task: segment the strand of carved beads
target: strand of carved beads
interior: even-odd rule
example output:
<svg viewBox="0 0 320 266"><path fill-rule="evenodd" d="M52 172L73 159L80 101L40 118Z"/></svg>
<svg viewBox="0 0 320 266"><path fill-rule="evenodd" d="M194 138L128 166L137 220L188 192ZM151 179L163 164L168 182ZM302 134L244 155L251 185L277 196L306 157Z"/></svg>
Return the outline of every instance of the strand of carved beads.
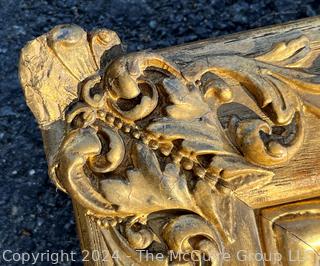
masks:
<svg viewBox="0 0 320 266"><path fill-rule="evenodd" d="M97 112L97 116L101 119L105 119L106 115L106 113L104 111L100 110Z"/></svg>
<svg viewBox="0 0 320 266"><path fill-rule="evenodd" d="M194 167L193 170L196 175L201 178L204 178L206 174L206 169L203 168L197 165L197 166Z"/></svg>
<svg viewBox="0 0 320 266"><path fill-rule="evenodd" d="M135 130L132 132L132 136L136 139L140 139L141 135L141 132L137 131L139 130Z"/></svg>
<svg viewBox="0 0 320 266"><path fill-rule="evenodd" d="M169 156L172 150L173 145L165 144L167 143L164 143L160 144L160 151L163 155L168 156Z"/></svg>
<svg viewBox="0 0 320 266"><path fill-rule="evenodd" d="M123 125L123 123L120 118L117 118L117 116L114 120L114 126L119 129L121 129Z"/></svg>
<svg viewBox="0 0 320 266"><path fill-rule="evenodd" d="M172 153L172 158L174 163L179 164L181 161L183 157L183 155L180 151L176 151Z"/></svg>
<svg viewBox="0 0 320 266"><path fill-rule="evenodd" d="M151 149L156 150L159 148L159 145L157 141L152 139L152 140L149 141L149 144L148 144Z"/></svg>
<svg viewBox="0 0 320 266"><path fill-rule="evenodd" d="M192 169L194 165L193 161L185 157L182 159L182 167L186 170L190 170Z"/></svg>
<svg viewBox="0 0 320 266"><path fill-rule="evenodd" d="M115 119L115 117L111 114L107 114L105 120L106 118L106 122L110 123L108 124L113 124L113 123Z"/></svg>
<svg viewBox="0 0 320 266"><path fill-rule="evenodd" d="M123 131L126 133L130 133L131 129L130 126L126 125L123 126Z"/></svg>

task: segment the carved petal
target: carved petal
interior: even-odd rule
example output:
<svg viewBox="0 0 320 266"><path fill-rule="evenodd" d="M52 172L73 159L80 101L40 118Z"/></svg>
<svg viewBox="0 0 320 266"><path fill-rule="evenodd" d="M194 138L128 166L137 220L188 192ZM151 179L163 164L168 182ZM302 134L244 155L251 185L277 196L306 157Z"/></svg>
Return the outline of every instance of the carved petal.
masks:
<svg viewBox="0 0 320 266"><path fill-rule="evenodd" d="M135 168L136 169L127 171L128 181L117 179L108 179L101 181L101 187L104 194L107 199L115 204L119 204L119 211L137 213L148 213L160 210L186 207L187 208L193 208L192 200L188 191L187 184L184 176L179 174L179 170L176 165L171 164L167 164L164 172L161 171L158 161L154 153L143 144L136 144L132 155Z"/></svg>
<svg viewBox="0 0 320 266"><path fill-rule="evenodd" d="M183 139L182 145L186 150L191 151L198 155L207 154L235 154L235 152L220 134L220 129L214 125L209 124L205 121L179 121L168 119L162 119L150 124L147 129L152 132L163 136L167 139L172 140Z"/></svg>
<svg viewBox="0 0 320 266"><path fill-rule="evenodd" d="M167 107L166 110L171 118L178 120L184 120L189 121L201 117L210 111L209 107L204 101L201 96L199 91L194 87L190 92L187 88L187 86L177 79L164 79L163 83L164 87L169 95L169 99L174 104Z"/></svg>
<svg viewBox="0 0 320 266"><path fill-rule="evenodd" d="M112 48L121 44L121 42L117 34L113 31L106 29L98 29L94 31L89 33L89 37L90 47L94 56L95 62L99 68L101 64L101 60L104 54L108 54L106 53Z"/></svg>

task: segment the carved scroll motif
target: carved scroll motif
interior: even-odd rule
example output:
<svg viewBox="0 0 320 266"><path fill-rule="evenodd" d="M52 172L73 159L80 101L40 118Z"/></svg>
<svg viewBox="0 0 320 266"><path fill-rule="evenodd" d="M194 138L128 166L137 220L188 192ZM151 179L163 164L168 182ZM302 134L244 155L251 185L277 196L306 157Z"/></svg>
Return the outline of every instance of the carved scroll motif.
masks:
<svg viewBox="0 0 320 266"><path fill-rule="evenodd" d="M108 59L108 53L120 43L116 34L104 29L88 35L81 29L75 26L61 26L28 45L22 53L21 78L29 104L40 124L47 129L56 121L64 121L64 133L51 166L51 173L57 184L88 211L88 215L99 224L110 252L116 249L120 250L120 265L131 263L146 265L135 250L145 249L164 253L164 261L148 261L148 265L163 265L179 263L168 256L169 251L191 254L194 250L202 263L208 259L213 266L222 264L219 254L236 240L234 235L236 198L232 192L238 186L272 179L272 167L287 163L300 149L304 136L304 113L306 109L318 114L318 108L305 100L303 95L320 93L319 77L307 71L317 57L318 43L312 43L304 36L286 43L277 44L270 52L253 57L234 55L217 55L180 67L153 53L136 53ZM242 95L253 99L257 113L255 117L244 119L234 114L226 124L221 123L218 113L221 107L232 102L241 103Z"/></svg>

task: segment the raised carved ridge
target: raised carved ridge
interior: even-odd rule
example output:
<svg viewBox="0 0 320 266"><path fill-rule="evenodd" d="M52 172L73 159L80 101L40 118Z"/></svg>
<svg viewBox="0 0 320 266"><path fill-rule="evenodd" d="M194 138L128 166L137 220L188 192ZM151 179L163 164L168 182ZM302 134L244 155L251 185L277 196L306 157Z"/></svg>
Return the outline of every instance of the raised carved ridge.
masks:
<svg viewBox="0 0 320 266"><path fill-rule="evenodd" d="M195 250L201 260L210 259L213 266L221 264L220 254L236 241L235 228L236 206L241 204L233 192L240 186L248 186L256 182L268 183L274 175L272 168L287 163L299 151L304 139L304 111L309 111L319 115L318 107L305 100L305 95L316 95L320 93L319 76L307 70L318 57L319 43L312 43L304 36L290 41L276 44L272 50L256 56L226 55L208 56L189 65L179 66L154 53L136 53L108 58L114 48L121 44L115 33L108 30L101 30L88 35L80 27L64 25L56 28L27 45L21 54L20 74L28 104L44 130L50 130L53 124L60 120L62 136L57 142L59 147L55 153L49 155L54 159L49 169L54 181L76 201L84 207L92 220L98 224L105 239L110 253L120 249L120 265L135 263L145 265L147 258L141 259L135 250L143 249L161 252L166 256L163 261L148 261L148 265L175 263L167 254L169 250L179 253L190 253ZM247 119L234 115L224 124L219 117L219 109L229 103L241 103L245 97L253 103L250 107L257 114Z"/></svg>

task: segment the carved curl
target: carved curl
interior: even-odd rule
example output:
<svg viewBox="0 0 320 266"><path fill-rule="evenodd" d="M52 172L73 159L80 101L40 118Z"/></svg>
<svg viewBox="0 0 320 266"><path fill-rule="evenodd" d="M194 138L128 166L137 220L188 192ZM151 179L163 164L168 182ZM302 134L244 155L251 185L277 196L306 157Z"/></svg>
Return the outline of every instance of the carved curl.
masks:
<svg viewBox="0 0 320 266"><path fill-rule="evenodd" d="M60 148L58 166L56 171L60 182L72 198L80 203L86 208L99 216L109 216L116 213L114 206L99 193L92 185L84 170L87 161L94 171L101 172L108 172L113 170L119 166L123 158L124 148L121 138L109 128L105 127L102 132L109 137L110 143L110 149L105 156L105 161L106 165L99 166L97 162L97 156L101 156L102 146L96 131L92 128L78 129L71 131L65 139Z"/></svg>
<svg viewBox="0 0 320 266"><path fill-rule="evenodd" d="M135 121L143 118L150 114L155 108L158 102L158 92L154 85L140 79L146 70L151 68L162 71L165 71L175 76L181 77L180 71L173 65L157 54L147 53L138 53L121 57L110 64L107 68L104 74L104 87L108 94L108 101L111 107L125 119L131 121ZM132 100L138 97L141 94L141 101L130 110L124 111L118 106L117 101L120 99ZM147 83L151 89L150 95L144 94L139 85L143 83Z"/></svg>
<svg viewBox="0 0 320 266"><path fill-rule="evenodd" d="M190 253L194 255L198 255L198 260L209 260L212 266L218 265L222 265L223 260L221 256L224 249L223 243L220 238L218 234L211 228L209 224L204 221L199 217L195 215L183 215L171 220L166 226L163 231L163 236L170 250L179 253ZM195 261L196 259L191 257L191 261ZM202 257L207 255L207 258Z"/></svg>

